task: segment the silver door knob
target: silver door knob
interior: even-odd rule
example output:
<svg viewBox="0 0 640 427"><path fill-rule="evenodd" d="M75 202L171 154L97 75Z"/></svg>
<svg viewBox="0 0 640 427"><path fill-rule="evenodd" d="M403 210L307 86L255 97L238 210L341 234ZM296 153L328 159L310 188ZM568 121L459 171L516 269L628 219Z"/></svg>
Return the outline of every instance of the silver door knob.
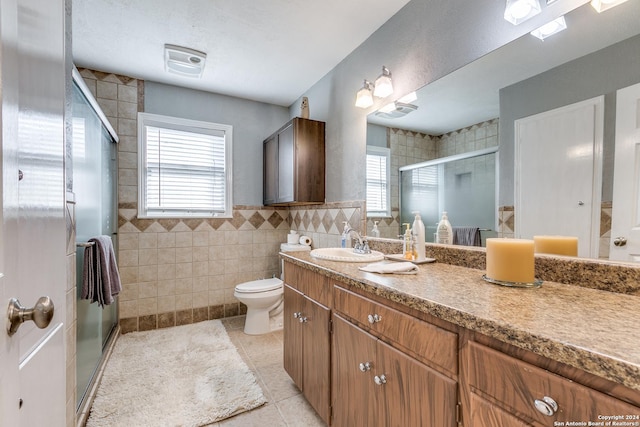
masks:
<svg viewBox="0 0 640 427"><path fill-rule="evenodd" d="M613 242L616 247L621 247L626 245L627 244L627 240L625 237L619 236L614 239L614 242Z"/></svg>
<svg viewBox="0 0 640 427"><path fill-rule="evenodd" d="M370 370L371 369L371 365L370 362L361 362L359 365L359 370L362 372L366 372Z"/></svg>
<svg viewBox="0 0 640 427"><path fill-rule="evenodd" d="M543 414L547 416L553 416L557 412L558 408L556 401L552 398L548 396L544 396L541 400L537 399L534 400L534 404L537 410Z"/></svg>
<svg viewBox="0 0 640 427"><path fill-rule="evenodd" d="M298 319L300 323L306 323L308 320L308 318L303 316L300 316Z"/></svg>
<svg viewBox="0 0 640 427"><path fill-rule="evenodd" d="M297 319L298 318L302 315L301 314L300 312L294 312L293 315L293 317Z"/></svg>
<svg viewBox="0 0 640 427"><path fill-rule="evenodd" d="M40 297L33 308L26 308L21 305L18 299L14 298L10 300L7 312L7 316L9 321L7 325L7 332L10 337L15 334L22 323L26 321L33 321L39 329L44 329L49 325L54 315L54 306L53 301L48 297L44 296Z"/></svg>
<svg viewBox="0 0 640 427"><path fill-rule="evenodd" d="M383 374L379 376L374 376L374 382L378 385L382 385L386 384L386 376Z"/></svg>
<svg viewBox="0 0 640 427"><path fill-rule="evenodd" d="M369 314L367 318L369 323L372 324L379 322L383 319L382 318L380 315L376 314Z"/></svg>

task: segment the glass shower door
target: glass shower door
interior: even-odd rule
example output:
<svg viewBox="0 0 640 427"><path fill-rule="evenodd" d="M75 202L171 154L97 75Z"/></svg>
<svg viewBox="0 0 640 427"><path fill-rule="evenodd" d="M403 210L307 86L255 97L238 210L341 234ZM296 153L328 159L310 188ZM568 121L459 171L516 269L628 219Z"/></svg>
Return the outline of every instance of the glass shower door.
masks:
<svg viewBox="0 0 640 427"><path fill-rule="evenodd" d="M117 175L116 151L117 147L111 136L103 126L101 120L76 84L74 84L73 97L73 188L75 195L76 241L80 244L76 251L77 295L77 407L80 407L89 386L102 359L104 346L118 321L117 304L108 305L103 308L79 298L83 281L84 247L80 246L89 239L101 235L111 236L117 249L116 230L117 225L116 206Z"/></svg>

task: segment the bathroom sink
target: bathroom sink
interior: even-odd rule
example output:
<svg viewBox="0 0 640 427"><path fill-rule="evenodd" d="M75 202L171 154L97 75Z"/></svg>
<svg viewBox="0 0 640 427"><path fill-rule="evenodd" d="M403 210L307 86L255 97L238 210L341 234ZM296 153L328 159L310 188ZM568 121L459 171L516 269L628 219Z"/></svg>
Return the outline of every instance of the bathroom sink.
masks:
<svg viewBox="0 0 640 427"><path fill-rule="evenodd" d="M368 254L363 254L355 253L352 248L317 248L319 249L314 249L310 252L310 256L320 259L343 262L372 262L379 261L384 259L384 254L378 251L372 251Z"/></svg>

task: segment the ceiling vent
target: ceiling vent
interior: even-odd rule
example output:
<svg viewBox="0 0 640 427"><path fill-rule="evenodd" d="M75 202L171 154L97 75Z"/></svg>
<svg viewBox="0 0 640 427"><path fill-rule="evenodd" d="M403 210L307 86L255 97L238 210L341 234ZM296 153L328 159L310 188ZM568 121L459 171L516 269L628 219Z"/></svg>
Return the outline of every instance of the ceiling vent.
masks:
<svg viewBox="0 0 640 427"><path fill-rule="evenodd" d="M378 111L374 114L378 117L386 119L393 119L403 117L412 112L418 109L418 106L411 104L395 102L395 108L382 111Z"/></svg>
<svg viewBox="0 0 640 427"><path fill-rule="evenodd" d="M165 70L172 73L184 76L198 78L202 76L203 71L206 58L206 54L202 52L187 48L174 45L165 44Z"/></svg>

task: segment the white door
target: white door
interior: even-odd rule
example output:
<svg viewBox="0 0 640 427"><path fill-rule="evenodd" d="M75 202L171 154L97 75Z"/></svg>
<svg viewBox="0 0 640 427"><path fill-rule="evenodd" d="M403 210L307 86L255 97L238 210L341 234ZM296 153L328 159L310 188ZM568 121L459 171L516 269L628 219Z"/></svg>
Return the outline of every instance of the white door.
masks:
<svg viewBox="0 0 640 427"><path fill-rule="evenodd" d="M578 237L578 256L597 258L598 253L601 201L601 183L604 97L599 97L517 120L515 124L515 170L516 174L515 197L515 233L517 237L530 239L535 235L558 235Z"/></svg>
<svg viewBox="0 0 640 427"><path fill-rule="evenodd" d="M0 426L66 426L66 363L65 359L66 273L66 230L64 210L65 189L64 174L64 121L65 79L64 44L64 0L2 0L0 7L1 108L0 112L2 161L2 200L0 238L0 313L4 320L0 329ZM25 308L32 308L41 296L49 296L55 306L53 317L47 327L40 329L31 321L24 322L11 337L7 331L7 308L11 298L16 298Z"/></svg>
<svg viewBox="0 0 640 427"><path fill-rule="evenodd" d="M612 221L610 255L611 260L640 262L640 134L640 83L617 91L616 107L616 127L615 150L614 185L612 207ZM622 243L626 240L626 244Z"/></svg>

